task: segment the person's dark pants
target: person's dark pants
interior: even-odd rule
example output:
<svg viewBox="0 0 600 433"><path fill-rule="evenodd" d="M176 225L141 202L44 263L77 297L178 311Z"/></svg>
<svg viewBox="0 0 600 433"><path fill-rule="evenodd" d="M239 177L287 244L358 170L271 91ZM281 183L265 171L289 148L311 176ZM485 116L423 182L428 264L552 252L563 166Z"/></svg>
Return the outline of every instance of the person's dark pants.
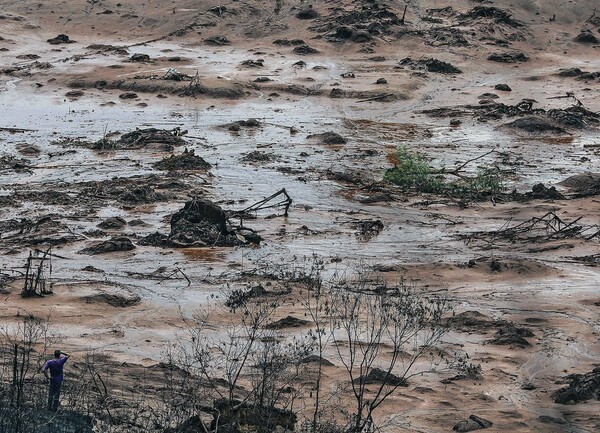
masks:
<svg viewBox="0 0 600 433"><path fill-rule="evenodd" d="M48 410L55 412L58 410L60 394L61 386L61 382L51 379L49 385L48 406Z"/></svg>

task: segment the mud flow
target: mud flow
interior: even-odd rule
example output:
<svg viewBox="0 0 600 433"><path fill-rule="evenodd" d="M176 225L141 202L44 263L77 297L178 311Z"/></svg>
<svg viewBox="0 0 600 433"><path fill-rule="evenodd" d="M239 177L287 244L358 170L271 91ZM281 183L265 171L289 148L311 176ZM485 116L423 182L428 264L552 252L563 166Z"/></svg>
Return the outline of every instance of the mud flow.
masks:
<svg viewBox="0 0 600 433"><path fill-rule="evenodd" d="M358 380L374 390L381 381L397 388L372 416L384 431L559 431L590 432L599 430L600 242L600 13L594 0L579 0L566 8L558 1L409 2L375 1L233 1L123 2L78 0L65 2L0 1L0 314L3 327L18 325L25 315L48 318L57 345L72 353L81 373L85 354L94 353L118 371L118 385L125 387L156 371L160 387L167 355L188 338L189 324L200 309L233 301L278 300L265 329L282 342L304 337L312 327L308 309L296 299L308 290L299 276L317 263L325 285L357 273L385 285L406 284L425 297L444 296L451 307L443 318L444 334L434 348L441 353L467 355L472 369L444 370L406 380L401 368L389 376L378 366ZM306 361L311 369L326 362L324 382L328 388L351 385L333 346ZM225 341L234 317L226 307L216 315L209 336ZM284 410L265 431L286 431L296 423ZM229 416L245 417L246 407L216 406ZM204 431L175 422L158 431ZM248 373L237 398L247 397L254 376ZM313 391L301 391L297 398L307 406ZM342 396L340 406L347 409L353 397ZM309 419L309 410L297 409L299 419Z"/></svg>

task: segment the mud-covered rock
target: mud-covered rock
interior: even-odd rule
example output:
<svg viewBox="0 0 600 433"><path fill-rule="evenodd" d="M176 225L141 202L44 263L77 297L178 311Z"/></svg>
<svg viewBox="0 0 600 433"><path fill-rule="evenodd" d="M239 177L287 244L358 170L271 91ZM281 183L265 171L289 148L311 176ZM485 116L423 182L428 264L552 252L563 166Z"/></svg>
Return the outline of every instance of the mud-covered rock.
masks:
<svg viewBox="0 0 600 433"><path fill-rule="evenodd" d="M455 425L454 424L453 430L461 433L484 429L491 427L493 424L492 422L480 417L475 415L471 415L468 419L461 421Z"/></svg>
<svg viewBox="0 0 600 433"><path fill-rule="evenodd" d="M560 182L559 185L566 188L571 192L579 196L591 196L600 194L600 173L587 172L587 173L576 174Z"/></svg>
<svg viewBox="0 0 600 433"><path fill-rule="evenodd" d="M206 161L201 157L196 155L194 150L189 150L186 148L182 154L168 156L157 162L153 165L156 169L172 171L185 170L207 170L211 168L211 164Z"/></svg>
<svg viewBox="0 0 600 433"><path fill-rule="evenodd" d="M554 402L562 404L574 403L578 403L590 400L600 400L600 367L596 367L591 372L583 374L576 374L570 375L566 378L569 382L568 386L556 391L553 395Z"/></svg>
<svg viewBox="0 0 600 433"><path fill-rule="evenodd" d="M308 135L306 139L311 139L316 140L323 144L333 145L340 144L346 144L347 140L339 134L334 132L326 132L324 133Z"/></svg>
<svg viewBox="0 0 600 433"><path fill-rule="evenodd" d="M316 54L320 52L316 49L307 45L302 45L295 47L293 50L294 53L301 55L307 55Z"/></svg>
<svg viewBox="0 0 600 433"><path fill-rule="evenodd" d="M71 40L68 35L64 34L60 34L55 37L47 40L48 43L54 45L66 44L75 43L75 41Z"/></svg>
<svg viewBox="0 0 600 433"><path fill-rule="evenodd" d="M296 16L298 19L307 20L311 20L319 17L320 16L317 10L314 9L312 5L307 5L309 6L304 7L297 12Z"/></svg>
<svg viewBox="0 0 600 433"><path fill-rule="evenodd" d="M547 187L540 182L532 187L532 191L527 195L530 197L536 199L564 200L565 198L561 193L556 190L556 187L552 186L553 187Z"/></svg>
<svg viewBox="0 0 600 433"><path fill-rule="evenodd" d="M114 237L109 240L101 242L96 243L89 247L79 251L79 254L90 255L97 255L110 253L117 252L130 251L136 248L129 238L122 236Z"/></svg>
<svg viewBox="0 0 600 433"><path fill-rule="evenodd" d="M495 90L503 91L507 91L508 92L512 91L511 87L509 85L502 83L501 84L497 84L494 88L495 88Z"/></svg>
<svg viewBox="0 0 600 433"><path fill-rule="evenodd" d="M402 378L392 373L389 373L379 368L373 368L366 376L362 376L354 380L354 383L376 384L381 384L385 383L386 385L395 386L408 386L408 381L404 378Z"/></svg>
<svg viewBox="0 0 600 433"><path fill-rule="evenodd" d="M225 36L221 35L214 35L216 36L209 37L204 40L204 43L208 45L218 46L229 45L231 44L230 40Z"/></svg>
<svg viewBox="0 0 600 433"><path fill-rule="evenodd" d="M543 116L525 116L503 125L506 127L534 134L565 134L566 130L550 119Z"/></svg>
<svg viewBox="0 0 600 433"><path fill-rule="evenodd" d="M463 72L460 69L451 64L447 62L444 62L434 58L414 60L409 57L403 59L399 62L399 66L406 67L415 70L424 70L432 73L449 74L459 74Z"/></svg>
<svg viewBox="0 0 600 433"><path fill-rule="evenodd" d="M598 38L592 33L589 31L582 31L581 33L576 36L573 40L573 41L578 43L593 44L597 44L600 42Z"/></svg>
<svg viewBox="0 0 600 433"><path fill-rule="evenodd" d="M522 53L514 52L506 52L504 53L494 53L490 55L487 59L491 61L502 63L519 63L528 61L529 57Z"/></svg>
<svg viewBox="0 0 600 433"><path fill-rule="evenodd" d="M265 325L265 328L270 329L294 328L303 326L309 323L307 320L301 319L289 315L285 317L274 322L268 323L270 324Z"/></svg>
<svg viewBox="0 0 600 433"><path fill-rule="evenodd" d="M534 337L533 332L527 328L517 326L511 323L498 329L493 339L488 342L497 345L505 345L515 347L519 347L523 348L531 345L524 337Z"/></svg>
<svg viewBox="0 0 600 433"><path fill-rule="evenodd" d="M151 58L148 54L138 53L134 53L134 54L130 56L129 61L132 62L139 62L141 63L150 62Z"/></svg>
<svg viewBox="0 0 600 433"><path fill-rule="evenodd" d="M117 230L122 228L127 224L126 222L123 218L119 217L110 217L112 218L108 218L96 226L104 230Z"/></svg>
<svg viewBox="0 0 600 433"><path fill-rule="evenodd" d="M124 308L136 305L140 303L141 299L139 295L129 293L127 294L103 293L99 293L97 294L91 295L84 298L86 303L101 303L110 305L114 307Z"/></svg>

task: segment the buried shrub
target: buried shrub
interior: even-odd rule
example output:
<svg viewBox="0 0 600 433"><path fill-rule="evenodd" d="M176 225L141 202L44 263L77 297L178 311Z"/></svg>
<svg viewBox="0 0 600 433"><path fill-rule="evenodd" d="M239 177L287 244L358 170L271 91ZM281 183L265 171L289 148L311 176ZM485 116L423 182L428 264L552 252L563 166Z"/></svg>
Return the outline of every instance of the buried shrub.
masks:
<svg viewBox="0 0 600 433"><path fill-rule="evenodd" d="M399 186L408 191L415 191L419 193L430 193L457 196L474 196L479 197L497 194L503 191L502 172L496 165L479 168L475 176L469 177L459 172L468 162L454 169L437 169L429 166L423 155L409 152L405 145L397 148L395 166L385 171L384 180ZM445 176L454 176L459 179L455 181L448 181Z"/></svg>

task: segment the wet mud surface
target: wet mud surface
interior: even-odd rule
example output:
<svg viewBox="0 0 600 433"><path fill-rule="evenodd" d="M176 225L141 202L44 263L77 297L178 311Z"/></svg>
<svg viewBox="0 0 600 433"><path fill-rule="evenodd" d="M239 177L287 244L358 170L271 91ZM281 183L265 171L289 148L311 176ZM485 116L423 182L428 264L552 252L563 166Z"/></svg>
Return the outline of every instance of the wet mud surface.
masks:
<svg viewBox="0 0 600 433"><path fill-rule="evenodd" d="M598 132L599 50L571 40L543 8L544 22L524 8L526 18L468 6L440 9L437 1L412 9L411 26L400 23L401 11L382 9L377 16L322 6L315 17L274 18L260 31L243 13L246 3L239 3L237 18L217 17L191 6L170 21L139 10L149 25L132 26L129 36L104 34L98 40L75 30L91 19L75 14L71 24L44 22L42 12L28 12L14 2L5 2L12 18L0 31L0 46L9 49L0 56L0 232L2 317L9 322L22 310L51 315L66 345L109 353L115 360L146 364L159 362L168 343L183 330L180 314L189 314L225 287L247 287L253 276L277 266L300 267L304 258L316 254L326 262L325 275L361 265L391 282L406 277L427 292L448 291L457 311L443 344L466 351L483 367L482 379L455 379L440 387L441 377L426 378L418 385L435 390L424 396L412 386L393 398L384 412L390 416L396 403L411 404L406 416L414 431L439 430L474 412L494 422L495 431L594 431L600 425L595 398L567 407L550 396L564 385L588 387L583 391L560 390L558 399L597 395L597 367L600 362L600 310L599 301L600 191L597 176L564 183L570 176L600 172ZM394 166L398 145L424 155L429 166L472 175L482 166L496 166L502 173L503 193L485 199L409 192L382 180L386 171ZM25 262L31 251L51 248L53 296L24 300L19 296ZM211 201L221 210L201 239L191 239L190 219L171 219L195 198ZM283 188L293 201L286 217L282 206L254 211L251 206ZM305 325L283 308L272 327L294 333ZM589 14L582 6L561 24L576 30ZM45 41L64 31L77 42L51 45ZM548 52L533 48L531 37L552 40ZM498 63L489 54L526 51L529 60L502 55ZM487 46L491 26L496 26L495 42ZM298 50L304 40L319 51Z"/></svg>

